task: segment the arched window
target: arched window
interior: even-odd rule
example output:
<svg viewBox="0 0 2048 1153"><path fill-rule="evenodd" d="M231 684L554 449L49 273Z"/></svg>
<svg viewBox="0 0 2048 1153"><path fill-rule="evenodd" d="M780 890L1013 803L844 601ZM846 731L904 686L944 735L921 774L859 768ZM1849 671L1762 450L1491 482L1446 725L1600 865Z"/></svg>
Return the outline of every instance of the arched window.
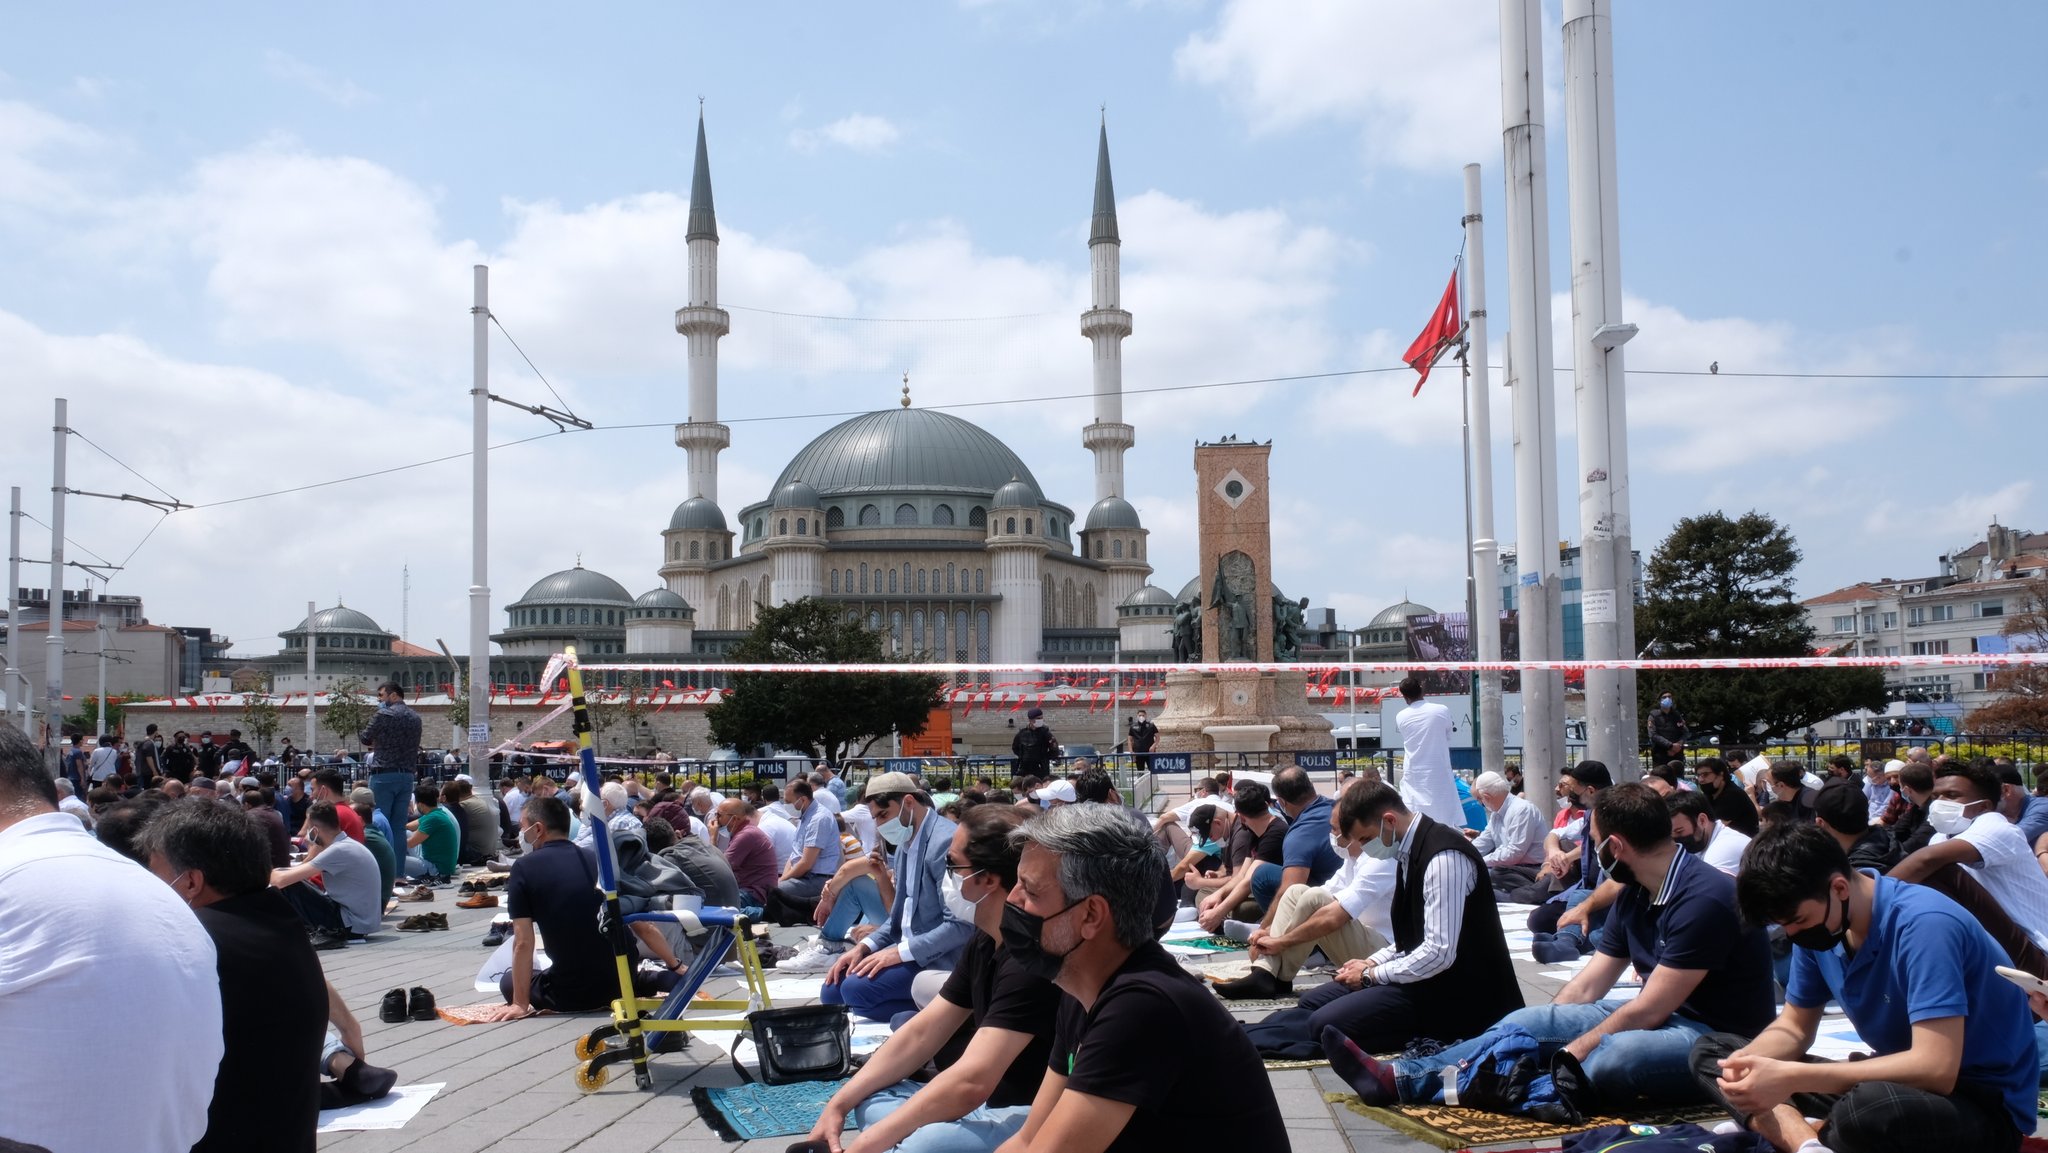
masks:
<svg viewBox="0 0 2048 1153"><path fill-rule="evenodd" d="M836 594L840 591L840 570L831 570L829 581L830 592Z"/></svg>
<svg viewBox="0 0 2048 1153"><path fill-rule="evenodd" d="M1121 559L1124 555L1124 543L1122 539L1112 540L1112 559Z"/></svg>
<svg viewBox="0 0 2048 1153"><path fill-rule="evenodd" d="M970 508L967 524L971 527L986 527L987 519L986 509L982 506L977 505Z"/></svg>
<svg viewBox="0 0 2048 1153"><path fill-rule="evenodd" d="M1102 559L1105 554L1104 542L1101 538L1097 538L1094 542L1094 555L1096 559Z"/></svg>
<svg viewBox="0 0 2048 1153"><path fill-rule="evenodd" d="M1004 531L1007 533L1015 533L1017 530L1017 521L1015 517L1009 517L1005 519L1005 527Z"/></svg>
<svg viewBox="0 0 2048 1153"><path fill-rule="evenodd" d="M1082 611L1081 622L1083 627L1096 628L1099 623L1097 615L1097 598L1095 586L1091 583L1084 588L1082 600Z"/></svg>
<svg viewBox="0 0 2048 1153"><path fill-rule="evenodd" d="M1048 518L1048 535L1056 538L1061 536L1058 523L1056 519Z"/></svg>
<svg viewBox="0 0 2048 1153"><path fill-rule="evenodd" d="M562 624L562 611L559 607L552 610L552 623L556 625Z"/></svg>
<svg viewBox="0 0 2048 1153"><path fill-rule="evenodd" d="M955 573L955 565L949 562L946 567L946 592L950 594L956 592Z"/></svg>
<svg viewBox="0 0 2048 1153"><path fill-rule="evenodd" d="M717 627L722 630L731 629L731 616L730 612L731 598L731 589L729 585L721 585L718 594L718 600L716 613Z"/></svg>
<svg viewBox="0 0 2048 1153"><path fill-rule="evenodd" d="M888 592L894 595L898 590L898 575L896 570L892 567L889 571L888 576Z"/></svg>
<svg viewBox="0 0 2048 1153"><path fill-rule="evenodd" d="M739 585L736 600L736 628L751 628L754 618L750 581L742 580Z"/></svg>
<svg viewBox="0 0 2048 1153"><path fill-rule="evenodd" d="M902 566L902 584L903 592L907 594L911 591L912 573L912 567L907 563Z"/></svg>
<svg viewBox="0 0 2048 1153"><path fill-rule="evenodd" d="M900 654L903 650L905 638L904 631L904 614L899 610L891 612L890 641L892 652Z"/></svg>
<svg viewBox="0 0 2048 1153"><path fill-rule="evenodd" d="M587 625L591 623L590 611L587 607L581 610L581 623Z"/></svg>
<svg viewBox="0 0 2048 1153"><path fill-rule="evenodd" d="M909 503L901 503L896 509L894 515L894 525L914 525L918 523L917 511L914 505Z"/></svg>
<svg viewBox="0 0 2048 1153"><path fill-rule="evenodd" d="M696 560L700 559L700 542L693 540L688 544L688 556L690 560Z"/></svg>
<svg viewBox="0 0 2048 1153"><path fill-rule="evenodd" d="M942 503L935 507L933 515L933 524L941 526L951 526L955 524L955 515L951 505Z"/></svg>
<svg viewBox="0 0 2048 1153"><path fill-rule="evenodd" d="M762 577L756 593L755 604L763 606L772 606L774 602L772 588L772 574Z"/></svg>
<svg viewBox="0 0 2048 1153"><path fill-rule="evenodd" d="M764 529L764 518L757 516L752 523L752 536L757 539L763 535Z"/></svg>
<svg viewBox="0 0 2048 1153"><path fill-rule="evenodd" d="M850 567L844 571L843 591L850 594L854 591L854 572Z"/></svg>
<svg viewBox="0 0 2048 1153"><path fill-rule="evenodd" d="M991 617L988 610L982 609L976 615L976 662L987 663L991 658L990 651Z"/></svg>
<svg viewBox="0 0 2048 1153"><path fill-rule="evenodd" d="M1024 533L1030 536L1033 532L1033 519L1027 516L1024 521Z"/></svg>
<svg viewBox="0 0 2048 1153"><path fill-rule="evenodd" d="M863 526L877 526L881 525L880 512L878 506L871 504L862 506L858 515L858 525Z"/></svg>
<svg viewBox="0 0 2048 1153"><path fill-rule="evenodd" d="M715 561L721 558L722 547L719 541L713 541L709 543L707 551L707 559Z"/></svg>
<svg viewBox="0 0 2048 1153"><path fill-rule="evenodd" d="M917 574L917 592L924 593L928 591L928 574L927 570L919 570Z"/></svg>
<svg viewBox="0 0 2048 1153"><path fill-rule="evenodd" d="M784 517L778 519L778 524L777 531L778 535L787 535L789 530L789 525L788 518Z"/></svg>
<svg viewBox="0 0 2048 1153"><path fill-rule="evenodd" d="M1062 617L1067 628L1084 627L1079 614L1079 604L1076 586L1072 579L1068 578L1064 583L1062 593Z"/></svg>
<svg viewBox="0 0 2048 1153"><path fill-rule="evenodd" d="M881 627L881 615L879 610L869 610L867 626L871 631L879 632Z"/></svg>
<svg viewBox="0 0 2048 1153"><path fill-rule="evenodd" d="M982 594L986 593L986 571L978 568L975 572L975 593Z"/></svg>
<svg viewBox="0 0 2048 1153"><path fill-rule="evenodd" d="M808 535L809 530L807 518L800 516L797 520L797 535L802 536Z"/></svg>
<svg viewBox="0 0 2048 1153"><path fill-rule="evenodd" d="M1057 600L1055 584L1053 578L1049 573L1042 577L1042 625L1046 628L1058 628Z"/></svg>
<svg viewBox="0 0 2048 1153"><path fill-rule="evenodd" d="M836 506L827 510L825 524L827 529L835 529L844 527L845 516L842 509Z"/></svg>
<svg viewBox="0 0 2048 1153"><path fill-rule="evenodd" d="M868 565L863 561L859 566L859 589L860 593L865 594L869 591L868 570Z"/></svg>

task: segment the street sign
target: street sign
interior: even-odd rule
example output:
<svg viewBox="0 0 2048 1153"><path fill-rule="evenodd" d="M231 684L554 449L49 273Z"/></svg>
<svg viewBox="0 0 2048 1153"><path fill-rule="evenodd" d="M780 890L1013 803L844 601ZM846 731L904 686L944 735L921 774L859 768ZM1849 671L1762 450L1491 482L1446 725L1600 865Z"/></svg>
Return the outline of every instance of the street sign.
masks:
<svg viewBox="0 0 2048 1153"><path fill-rule="evenodd" d="M886 771L913 775L918 773L923 766L923 762L916 758L890 758L885 760Z"/></svg>
<svg viewBox="0 0 2048 1153"><path fill-rule="evenodd" d="M1336 754L1334 750L1323 750L1321 751L1295 751L1294 758L1297 766L1309 771L1334 771L1336 767Z"/></svg>
<svg viewBox="0 0 2048 1153"><path fill-rule="evenodd" d="M1155 774L1190 774L1192 770L1192 756L1186 753L1149 753L1151 771Z"/></svg>

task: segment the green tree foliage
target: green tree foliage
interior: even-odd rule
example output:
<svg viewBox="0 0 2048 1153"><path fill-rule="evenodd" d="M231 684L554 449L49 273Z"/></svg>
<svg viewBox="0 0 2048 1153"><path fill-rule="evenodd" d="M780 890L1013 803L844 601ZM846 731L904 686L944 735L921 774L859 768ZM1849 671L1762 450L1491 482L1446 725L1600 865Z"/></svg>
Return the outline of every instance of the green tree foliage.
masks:
<svg viewBox="0 0 2048 1153"><path fill-rule="evenodd" d="M894 730L908 736L922 733L932 709L944 707L941 677L908 671L901 673L853 674L754 673L734 674L732 693L706 713L713 742L743 750L763 745L802 750L838 763ZM784 606L760 608L753 631L731 652L732 661L747 663L865 663L885 661L883 639L837 605L810 597Z"/></svg>
<svg viewBox="0 0 2048 1153"><path fill-rule="evenodd" d="M75 732L90 735L97 729L101 699L94 694L79 698L80 712L64 715L63 724L66 732ZM108 695L105 702L107 720L106 729L109 734L121 732L125 721L124 703L149 699L146 694L135 693Z"/></svg>
<svg viewBox="0 0 2048 1153"><path fill-rule="evenodd" d="M1752 511L1734 520L1719 511L1681 520L1657 549L1646 568L1647 600L1637 608L1636 633L1663 659L1807 656L1814 652L1814 634L1793 594L1792 571L1802 557L1791 534L1771 517ZM1638 678L1641 715L1649 717L1661 692L1672 692L1697 744L1713 737L1728 745L1796 733L1831 716L1857 709L1883 710L1886 703L1882 672L1874 669L1794 670L1710 670L1645 673Z"/></svg>
<svg viewBox="0 0 2048 1153"><path fill-rule="evenodd" d="M1990 704L1969 714L1964 727L1970 732L1999 735L2048 733L2048 666L2014 666L1996 672L1989 687L2000 696ZM2048 579L2035 578L2023 585L2018 611L2007 615L2003 632L2015 652L2048 652Z"/></svg>
<svg viewBox="0 0 2048 1153"><path fill-rule="evenodd" d="M344 748L352 748L361 730L369 724L374 708L364 696L366 686L360 678L345 678L331 685L328 703L321 718L322 727L333 733Z"/></svg>
<svg viewBox="0 0 2048 1153"><path fill-rule="evenodd" d="M244 693L241 725L254 740L256 748L267 750L282 727L283 719L279 705L271 700L267 691L253 690Z"/></svg>

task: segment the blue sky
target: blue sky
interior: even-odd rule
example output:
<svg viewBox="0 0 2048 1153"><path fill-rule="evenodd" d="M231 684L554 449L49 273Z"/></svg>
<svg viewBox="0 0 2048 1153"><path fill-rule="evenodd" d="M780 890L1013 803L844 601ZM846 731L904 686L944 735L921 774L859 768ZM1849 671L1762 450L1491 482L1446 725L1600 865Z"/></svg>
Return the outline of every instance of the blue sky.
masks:
<svg viewBox="0 0 2048 1153"><path fill-rule="evenodd" d="M314 12L247 4L171 20L154 8L17 7L0 44L0 364L14 421L0 431L2 469L47 520L48 398L68 395L77 427L185 500L202 503L458 452L467 445L468 266L493 265L493 309L575 408L604 425L683 418L682 225L698 96L705 97L733 335L725 341L721 416L736 428L721 470L727 512L761 496L788 455L832 421L748 419L887 406L907 369L919 404L1086 392L1086 238L1098 106L1107 105L1122 224L1129 389L1389 366L1424 322L1458 249L1461 164L1484 164L1495 342L1508 312L1500 202L1497 6L1490 3L988 3L868 10L831 6L382 7ZM1784 519L1805 545L1802 590L1925 571L1989 522L2048 526L2022 428L2048 415L2041 382L1735 378L1734 373L2048 373L2042 316L2048 75L2029 54L2048 34L2048 8L2020 3L1974 7L1963 21L1896 4L1626 5L1615 23L1622 251L1632 369L1724 370L1722 378L1639 375L1630 383L1635 535L1646 552L1680 515L1756 508ZM1455 377L1445 372L1412 402L1402 375L1133 397L1129 493L1153 530L1154 582L1175 589L1193 573L1191 441L1233 433L1276 441L1277 582L1356 625L1401 596L1455 608L1463 581ZM143 594L156 621L210 625L259 653L314 600L342 598L397 628L400 565L412 567L411 640L463 636L468 470L457 461L371 481L177 514L152 535L114 591ZM493 582L499 605L578 554L636 591L654 585L659 531L682 492L683 454L658 426L557 439L495 453ZM1092 497L1082 401L961 409L1017 448L1053 499L1083 510ZM1561 48L1552 5L1546 35L1556 325L1569 332ZM157 518L135 507L73 502L72 538L119 561ZM1025 319L895 327L776 320L741 308L865 317ZM1494 417L1500 531L1513 536L1507 397ZM138 483L82 448L72 483L108 492ZM493 338L500 391L545 398L505 342ZM1572 474L1570 376L1560 373L1561 471ZM500 409L496 441L543 430ZM1577 537L1569 485L1560 522Z"/></svg>

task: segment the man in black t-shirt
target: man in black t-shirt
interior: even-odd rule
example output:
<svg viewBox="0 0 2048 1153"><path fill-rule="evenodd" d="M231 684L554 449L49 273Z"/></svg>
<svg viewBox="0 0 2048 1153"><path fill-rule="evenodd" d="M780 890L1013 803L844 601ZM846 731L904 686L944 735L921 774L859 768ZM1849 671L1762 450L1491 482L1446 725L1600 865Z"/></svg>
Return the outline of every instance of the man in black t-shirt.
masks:
<svg viewBox="0 0 2048 1153"><path fill-rule="evenodd" d="M1026 971L1052 974L1065 996L1057 1016L1049 1068L1022 1130L1004 1146L1005 1153L1133 1153L1196 1147L1286 1153L1291 1143L1258 1051L1220 1002L1156 943L1153 919L1165 857L1143 821L1121 807L1082 804L1056 809L1021 826L1013 835L1023 847L1002 933L1012 961Z"/></svg>
<svg viewBox="0 0 2048 1153"><path fill-rule="evenodd" d="M515 862L506 886L507 907L513 924L513 966L500 980L500 991L508 1003L493 1010L487 1020L514 1020L541 1010L577 1012L602 1008L620 995L617 962L598 925L602 901L594 863L569 840L570 820L566 805L556 797L534 797L522 812L522 836L532 848ZM546 939L550 969L534 973L535 929Z"/></svg>
<svg viewBox="0 0 2048 1153"><path fill-rule="evenodd" d="M1229 882L1207 895L1198 905L1198 921L1211 932L1221 932L1225 919L1257 919L1265 910L1250 903L1255 869L1263 862L1279 866L1284 862L1285 836L1290 826L1288 820L1273 810L1268 787L1253 780L1238 781L1234 791L1235 826L1226 845L1226 865L1231 874Z"/></svg>
<svg viewBox="0 0 2048 1153"><path fill-rule="evenodd" d="M950 838L944 899L957 918L974 923L977 930L936 999L904 1024L831 1099L809 1137L850 1153L873 1153L896 1148L915 1132L917 1147L954 1148L948 1138L969 1137L981 1147L992 1147L1021 1129L1046 1070L1060 991L1046 978L1029 974L1011 962L999 943L1007 898L1015 883L1019 850L1009 837L1025 818L1015 805L979 805L968 810ZM925 1086L906 1079L927 1061L937 1059L941 1073ZM949 1042L964 1032L972 1036L956 1059L947 1061ZM861 1132L841 1136L851 1114ZM980 1103L962 1113L959 1102Z"/></svg>

